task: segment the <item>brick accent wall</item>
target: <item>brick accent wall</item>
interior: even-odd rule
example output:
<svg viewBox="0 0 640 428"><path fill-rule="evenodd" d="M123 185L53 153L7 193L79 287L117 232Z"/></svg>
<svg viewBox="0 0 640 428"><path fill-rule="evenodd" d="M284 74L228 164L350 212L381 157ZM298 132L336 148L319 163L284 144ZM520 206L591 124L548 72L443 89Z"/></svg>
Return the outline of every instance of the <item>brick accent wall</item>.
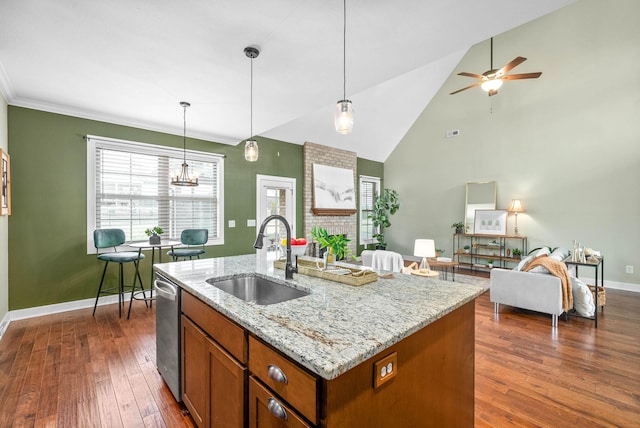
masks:
<svg viewBox="0 0 640 428"><path fill-rule="evenodd" d="M304 188L303 192L304 206L304 234L308 241L312 243L311 230L316 225L326 228L329 234L346 234L350 241L348 247L352 255L356 255L357 245L357 214L346 216L315 216L311 210L313 206L313 163L353 170L354 187L357 191L357 156L355 152L337 149L313 143L307 142L303 145L304 165ZM311 254L310 245L306 253Z"/></svg>

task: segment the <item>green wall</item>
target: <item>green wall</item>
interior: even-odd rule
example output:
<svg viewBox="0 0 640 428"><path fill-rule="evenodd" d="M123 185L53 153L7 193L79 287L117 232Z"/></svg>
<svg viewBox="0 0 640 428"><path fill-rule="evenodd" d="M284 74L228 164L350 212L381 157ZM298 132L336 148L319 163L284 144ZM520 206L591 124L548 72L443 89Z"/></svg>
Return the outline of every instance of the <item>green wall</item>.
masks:
<svg viewBox="0 0 640 428"><path fill-rule="evenodd" d="M9 216L0 216L0 324L9 311L8 298L9 293L8 286L8 232ZM0 92L0 149L8 151L7 111L8 105ZM0 329L0 336L2 332Z"/></svg>
<svg viewBox="0 0 640 428"><path fill-rule="evenodd" d="M11 220L8 227L9 276L8 281L9 310L14 310L95 297L103 264L86 252L86 143L83 137L88 134L182 148L182 137L57 114L10 106L8 110L9 136L12 170L13 195ZM297 199L302 201L303 179L303 158L301 146L259 137L260 159L256 164L244 161L243 145L232 146L188 138L187 148L195 150L225 154L225 245L207 247L207 257L252 253L256 227L246 227L246 220L256 218L256 174L292 177L299 181ZM299 204L296 222L302 224L302 204ZM149 257L141 265L142 272L149 272ZM227 228L228 220L236 220L236 228ZM108 281L116 281L116 268ZM0 234L2 223L6 221L6 217L0 219ZM0 277L0 297L3 282ZM0 246L4 237L0 235Z"/></svg>
<svg viewBox="0 0 640 428"><path fill-rule="evenodd" d="M507 81L497 96L489 97L478 87L452 96L448 93L473 83L471 79L457 76L459 71L482 72L488 68L489 40L472 47L385 163L385 184L399 191L402 205L388 234L389 248L409 254L414 238L433 237L437 246L452 250L451 224L464 218L465 182L497 180L498 209L505 209L512 198L522 198L527 211L518 216L519 232L529 237L529 249L544 245L571 247L574 239L603 253L605 257L605 280L633 285L640 284L640 264L636 247L639 236L640 184L640 91L637 84L640 72L640 31L637 22L640 11L640 3L635 0L618 0L611 2L580 0L572 5L505 33L494 37L494 64L501 66L517 56L529 58L512 73L544 72L538 80ZM460 137L445 138L446 130L460 129ZM508 232L513 233L513 216L508 217ZM627 265L635 266L635 274L624 273ZM593 277L593 272L581 271L581 275Z"/></svg>

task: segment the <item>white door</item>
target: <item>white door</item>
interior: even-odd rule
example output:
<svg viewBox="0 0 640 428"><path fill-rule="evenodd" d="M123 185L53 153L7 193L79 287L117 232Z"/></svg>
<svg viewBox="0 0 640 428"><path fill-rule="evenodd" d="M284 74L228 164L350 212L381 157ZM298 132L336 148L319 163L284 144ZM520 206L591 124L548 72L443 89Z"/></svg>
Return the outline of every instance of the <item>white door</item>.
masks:
<svg viewBox="0 0 640 428"><path fill-rule="evenodd" d="M264 219L271 215L277 214L285 217L291 228L292 237L296 237L296 179L294 178L257 175L257 210L256 217L258 228ZM268 259L279 257L279 246L281 240L286 238L286 230L282 222L273 219L266 227L264 235L265 237L263 250L267 252Z"/></svg>

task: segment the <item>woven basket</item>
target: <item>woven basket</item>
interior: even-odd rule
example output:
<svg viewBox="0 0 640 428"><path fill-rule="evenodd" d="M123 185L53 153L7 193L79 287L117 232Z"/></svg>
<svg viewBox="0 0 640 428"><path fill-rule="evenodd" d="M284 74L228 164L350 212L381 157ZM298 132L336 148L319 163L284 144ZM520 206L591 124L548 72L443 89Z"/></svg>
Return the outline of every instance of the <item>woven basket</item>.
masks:
<svg viewBox="0 0 640 428"><path fill-rule="evenodd" d="M597 295L598 301L598 306L605 306L606 302L606 291L603 286L598 286L598 297ZM592 294L594 301L594 305L595 303L595 285L588 284L588 286Z"/></svg>
<svg viewBox="0 0 640 428"><path fill-rule="evenodd" d="M298 259L298 273L355 286L359 286L379 280L377 272L346 267L344 267L352 272L349 274L341 274L333 273L329 270L322 270L318 268L316 261L302 259ZM274 267L278 269L285 269L286 263L284 259L274 261ZM323 265L323 261L319 259L318 261L320 265Z"/></svg>

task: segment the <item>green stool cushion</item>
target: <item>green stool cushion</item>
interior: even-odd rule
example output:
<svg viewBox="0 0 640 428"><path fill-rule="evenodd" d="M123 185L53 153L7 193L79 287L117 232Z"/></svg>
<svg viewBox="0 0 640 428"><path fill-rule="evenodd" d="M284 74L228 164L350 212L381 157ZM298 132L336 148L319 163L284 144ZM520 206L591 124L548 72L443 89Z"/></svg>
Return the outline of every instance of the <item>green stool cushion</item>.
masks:
<svg viewBox="0 0 640 428"><path fill-rule="evenodd" d="M200 248L178 248L171 251L168 251L167 254L172 257L192 257L200 255L205 253L205 250L204 250Z"/></svg>
<svg viewBox="0 0 640 428"><path fill-rule="evenodd" d="M125 263L144 259L146 255L135 252L113 252L111 253L104 253L97 256L97 260L120 263Z"/></svg>

